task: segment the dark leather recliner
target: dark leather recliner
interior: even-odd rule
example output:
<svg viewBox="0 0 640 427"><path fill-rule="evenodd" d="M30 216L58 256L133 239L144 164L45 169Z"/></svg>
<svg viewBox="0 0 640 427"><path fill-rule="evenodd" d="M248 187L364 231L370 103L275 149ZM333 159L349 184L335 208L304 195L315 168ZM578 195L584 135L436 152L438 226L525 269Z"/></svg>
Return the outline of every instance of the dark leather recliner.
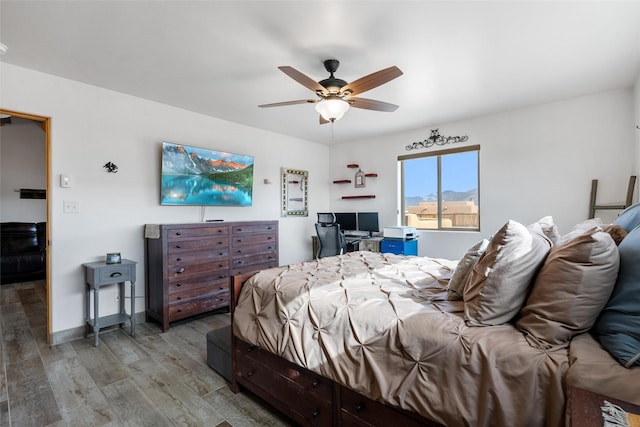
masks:
<svg viewBox="0 0 640 427"><path fill-rule="evenodd" d="M5 222L0 224L0 283L4 284L35 280L44 279L46 271L46 223Z"/></svg>

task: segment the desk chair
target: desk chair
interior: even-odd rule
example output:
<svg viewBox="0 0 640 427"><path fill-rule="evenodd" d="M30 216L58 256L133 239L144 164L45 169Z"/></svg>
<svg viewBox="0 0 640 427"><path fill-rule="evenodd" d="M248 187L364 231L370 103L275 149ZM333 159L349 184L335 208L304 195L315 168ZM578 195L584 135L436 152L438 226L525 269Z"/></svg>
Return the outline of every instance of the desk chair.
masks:
<svg viewBox="0 0 640 427"><path fill-rule="evenodd" d="M318 213L318 221L315 225L319 243L319 248L315 258L319 258L338 255L346 252L346 242L340 228L339 224L335 223L335 217L333 213Z"/></svg>

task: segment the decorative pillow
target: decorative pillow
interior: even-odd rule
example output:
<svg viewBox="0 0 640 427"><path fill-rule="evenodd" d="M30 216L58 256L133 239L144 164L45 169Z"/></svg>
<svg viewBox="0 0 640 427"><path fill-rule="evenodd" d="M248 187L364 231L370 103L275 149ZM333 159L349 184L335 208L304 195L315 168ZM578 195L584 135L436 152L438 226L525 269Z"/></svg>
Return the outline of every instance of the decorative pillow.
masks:
<svg viewBox="0 0 640 427"><path fill-rule="evenodd" d="M448 299L451 300L461 300L463 297L463 291L471 270L477 260L486 249L490 240L484 239L475 244L469 249L467 251L456 267L449 281L447 289Z"/></svg>
<svg viewBox="0 0 640 427"><path fill-rule="evenodd" d="M631 232L634 229L640 226L640 203L638 203L628 207L619 214L614 223L619 225L624 228L627 232Z"/></svg>
<svg viewBox="0 0 640 427"><path fill-rule="evenodd" d="M619 225L615 224L609 224L603 227L603 231L604 231L611 235L616 245L619 245L624 238L628 233L624 228Z"/></svg>
<svg viewBox="0 0 640 427"><path fill-rule="evenodd" d="M552 245L551 241L544 235L539 224L535 223L528 227L510 219L492 238L486 250L480 257L473 267L463 293L465 304L465 318L469 326L486 326L503 324L510 321L520 310L526 298L528 290L533 278L545 259Z"/></svg>
<svg viewBox="0 0 640 427"><path fill-rule="evenodd" d="M557 227L554 223L552 216L545 216L536 222L540 225L545 236L549 238L554 245L561 237L558 231Z"/></svg>
<svg viewBox="0 0 640 427"><path fill-rule="evenodd" d="M564 236L554 245L535 279L531 292L516 324L519 329L529 335L528 339L543 348L550 348L554 346L566 346L574 335L588 331L609 299L617 277L619 265L618 249L611 236L599 227L584 231L577 229Z"/></svg>
<svg viewBox="0 0 640 427"><path fill-rule="evenodd" d="M618 247L620 258L620 267L617 279L610 299L595 324L594 331L603 347L610 353L625 367L640 366L640 261L640 225L627 235Z"/></svg>

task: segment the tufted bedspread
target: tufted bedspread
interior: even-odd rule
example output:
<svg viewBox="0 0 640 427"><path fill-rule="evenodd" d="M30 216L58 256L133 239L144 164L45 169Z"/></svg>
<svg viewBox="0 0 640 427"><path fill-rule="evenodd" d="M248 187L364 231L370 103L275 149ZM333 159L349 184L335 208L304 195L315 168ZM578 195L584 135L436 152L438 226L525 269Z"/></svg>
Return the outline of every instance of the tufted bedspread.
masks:
<svg viewBox="0 0 640 427"><path fill-rule="evenodd" d="M352 252L344 255L265 270L248 280L242 289L234 315L234 334L242 340L258 346L376 400L412 411L448 426L561 426L564 422L565 395L563 391L563 379L568 368L568 350L545 351L531 347L520 332L511 324L487 327L467 327L464 321L462 301L447 301L445 287L456 261L365 252Z"/></svg>

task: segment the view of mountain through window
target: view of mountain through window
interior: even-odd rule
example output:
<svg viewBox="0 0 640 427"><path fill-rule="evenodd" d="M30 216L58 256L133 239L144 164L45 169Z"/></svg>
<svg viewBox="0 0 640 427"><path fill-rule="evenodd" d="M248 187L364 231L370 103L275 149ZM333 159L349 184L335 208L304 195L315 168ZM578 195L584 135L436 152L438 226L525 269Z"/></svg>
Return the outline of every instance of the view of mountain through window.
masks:
<svg viewBox="0 0 640 427"><path fill-rule="evenodd" d="M401 210L404 214L403 224L421 229L454 229L479 230L479 145L463 149L456 149L399 157L403 193Z"/></svg>

